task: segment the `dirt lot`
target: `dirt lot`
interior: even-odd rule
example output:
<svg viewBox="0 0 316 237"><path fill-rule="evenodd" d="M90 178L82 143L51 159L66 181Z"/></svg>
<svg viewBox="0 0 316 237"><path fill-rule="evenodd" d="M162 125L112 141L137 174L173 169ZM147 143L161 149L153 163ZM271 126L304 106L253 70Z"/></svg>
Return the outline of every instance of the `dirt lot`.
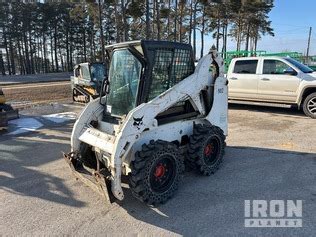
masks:
<svg viewBox="0 0 316 237"><path fill-rule="evenodd" d="M5 86L1 86L8 102L13 104L13 106L20 108L28 107L33 104L38 104L60 102L70 102L72 98L71 95L71 89L70 82L69 81L65 82L57 82L43 83L21 84Z"/></svg>
<svg viewBox="0 0 316 237"><path fill-rule="evenodd" d="M202 177L193 173L185 173L182 184L176 196L166 204L157 208L150 208L134 199L126 186L125 191L126 199L121 203L105 205L101 198L75 180L61 157L61 151L68 151L72 122L60 124L48 124L36 131L17 136L0 136L0 235L78 235L82 236L93 235L99 236L110 235L156 235L171 236L176 235L197 236L313 236L316 232L316 173L316 135L315 121L294 110L230 105L229 135L224 163L218 172L210 177ZM303 228L244 228L244 200L255 200L303 200ZM43 114L42 110L38 108L38 114ZM30 114L36 117L36 110ZM73 111L70 105L65 107Z"/></svg>

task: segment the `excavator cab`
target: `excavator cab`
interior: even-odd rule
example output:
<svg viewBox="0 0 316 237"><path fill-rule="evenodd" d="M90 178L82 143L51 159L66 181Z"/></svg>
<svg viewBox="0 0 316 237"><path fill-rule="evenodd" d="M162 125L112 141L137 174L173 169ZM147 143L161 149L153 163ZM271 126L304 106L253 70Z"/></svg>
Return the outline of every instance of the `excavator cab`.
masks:
<svg viewBox="0 0 316 237"><path fill-rule="evenodd" d="M96 99L99 95L102 82L107 74L106 68L104 63L98 62L93 63L82 63L75 66L74 71L74 76L71 77L73 97L73 101L77 102L88 103L92 99Z"/></svg>
<svg viewBox="0 0 316 237"><path fill-rule="evenodd" d="M107 54L112 56L110 57L108 81L109 87L109 92L106 97L106 106L108 115L121 116L126 115L134 108L143 103L146 103L175 85L185 78L194 73L195 68L194 63L192 49L190 45L172 42L156 41L135 41L133 42L123 43L112 46L106 48Z"/></svg>

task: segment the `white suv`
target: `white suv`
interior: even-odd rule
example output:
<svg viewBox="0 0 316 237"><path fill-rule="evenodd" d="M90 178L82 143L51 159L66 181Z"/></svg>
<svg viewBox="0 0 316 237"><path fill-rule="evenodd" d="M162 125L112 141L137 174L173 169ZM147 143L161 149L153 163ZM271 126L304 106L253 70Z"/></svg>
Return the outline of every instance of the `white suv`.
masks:
<svg viewBox="0 0 316 237"><path fill-rule="evenodd" d="M227 77L229 81L229 99L234 101L251 102L263 102L279 104L295 105L302 109L306 115L312 118L316 118L316 73L308 67L289 57L248 57L246 58L236 58L232 60L227 73Z"/></svg>

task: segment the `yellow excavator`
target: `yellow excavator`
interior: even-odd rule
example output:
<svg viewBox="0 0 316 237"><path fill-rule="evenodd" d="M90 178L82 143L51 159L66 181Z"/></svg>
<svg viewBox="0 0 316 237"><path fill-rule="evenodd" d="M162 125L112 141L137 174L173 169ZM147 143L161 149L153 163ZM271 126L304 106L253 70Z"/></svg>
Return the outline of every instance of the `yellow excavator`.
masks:
<svg viewBox="0 0 316 237"><path fill-rule="evenodd" d="M72 91L73 97L73 102L87 103L91 100L97 98L99 94L102 82L106 75L106 68L104 63L100 62L91 63L85 62L87 63L82 63L75 66L74 70L74 74L71 78Z"/></svg>
<svg viewBox="0 0 316 237"><path fill-rule="evenodd" d="M8 121L14 119L19 118L18 110L17 109L13 109L11 105L7 104L6 105L6 100L3 92L1 88L0 89L0 129L6 128L8 125Z"/></svg>

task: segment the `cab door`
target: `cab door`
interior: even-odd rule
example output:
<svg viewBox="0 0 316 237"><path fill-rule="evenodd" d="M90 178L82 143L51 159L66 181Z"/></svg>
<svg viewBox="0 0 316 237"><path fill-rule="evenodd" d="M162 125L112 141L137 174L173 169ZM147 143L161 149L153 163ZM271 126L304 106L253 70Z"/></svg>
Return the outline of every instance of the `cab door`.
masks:
<svg viewBox="0 0 316 237"><path fill-rule="evenodd" d="M258 77L257 73L258 65L258 59L239 59L235 61L233 67L229 69L232 70L228 73L229 87L229 99L244 100L257 100L258 84Z"/></svg>
<svg viewBox="0 0 316 237"><path fill-rule="evenodd" d="M289 64L279 59L263 59L263 66L258 85L258 98L261 100L270 102L295 103L297 96L297 91L299 86L300 80L297 75L296 70Z"/></svg>

